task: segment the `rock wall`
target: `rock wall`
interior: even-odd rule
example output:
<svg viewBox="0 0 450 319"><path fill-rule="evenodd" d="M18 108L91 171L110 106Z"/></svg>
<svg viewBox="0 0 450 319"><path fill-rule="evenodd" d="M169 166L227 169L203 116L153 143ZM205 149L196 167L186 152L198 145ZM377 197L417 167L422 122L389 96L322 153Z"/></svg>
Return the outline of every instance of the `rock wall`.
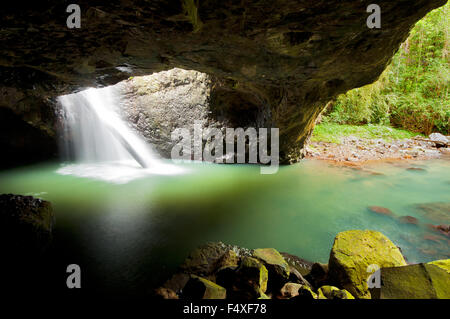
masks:
<svg viewBox="0 0 450 319"><path fill-rule="evenodd" d="M66 23L68 3L52 0L26 5L19 0L2 7L0 46L1 87L20 89L31 88L36 96L46 98L81 89L86 86L96 86L116 83L133 75L143 75L176 67L204 72L217 78L223 93L216 96L233 117L242 105L251 105L251 110L243 119L249 124L256 123L258 127L278 127L280 131L280 154L282 163L291 163L301 159L303 146L313 128L314 121L327 101L343 92L375 81L400 45L407 38L410 28L429 11L446 3L446 0L390 1L378 1L382 11L382 29L369 29L366 24L368 6L372 1L249 0L244 2L235 0L165 1L159 0L144 2L138 0L106 1L77 1L81 8L81 29L68 29Z"/></svg>

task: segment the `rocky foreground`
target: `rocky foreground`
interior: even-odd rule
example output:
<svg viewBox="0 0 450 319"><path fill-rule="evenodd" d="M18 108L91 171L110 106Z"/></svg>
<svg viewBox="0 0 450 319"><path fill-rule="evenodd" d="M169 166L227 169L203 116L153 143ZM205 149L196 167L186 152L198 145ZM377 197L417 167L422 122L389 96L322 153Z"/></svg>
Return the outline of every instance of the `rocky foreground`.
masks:
<svg viewBox="0 0 450 319"><path fill-rule="evenodd" d="M290 299L298 300L311 299L450 299L450 259L408 265L399 248L380 232L368 230L351 230L337 234L331 251L328 264L311 263L294 256L269 248L250 250L219 243L209 243L191 252L176 274L161 287L155 290L155 295L160 298L171 299Z"/></svg>
<svg viewBox="0 0 450 319"><path fill-rule="evenodd" d="M420 136L409 139L388 141L381 139L366 139L350 136L342 138L340 144L320 141L318 142L311 142L306 149L307 158L311 158L341 163L361 163L369 161L410 159L428 159L446 157L450 157L450 147L449 149L450 138L438 133L433 133L427 138Z"/></svg>

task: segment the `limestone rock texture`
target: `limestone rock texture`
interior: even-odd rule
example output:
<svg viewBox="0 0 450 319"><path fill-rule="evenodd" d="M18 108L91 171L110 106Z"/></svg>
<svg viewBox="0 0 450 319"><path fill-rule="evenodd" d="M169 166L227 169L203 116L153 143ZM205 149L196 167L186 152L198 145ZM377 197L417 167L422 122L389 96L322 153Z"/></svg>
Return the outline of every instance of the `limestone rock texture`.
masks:
<svg viewBox="0 0 450 319"><path fill-rule="evenodd" d="M214 107L238 127L276 127L280 129L280 163L296 163L303 155L303 146L314 126L314 121L326 103L338 94L375 81L384 69L415 23L431 10L445 4L446 0L389 1L380 0L382 25L380 29L369 29L366 24L368 1L247 0L205 0L143 1L139 0L103 1L77 0L81 10L81 29L68 29L67 24L66 2L50 0L24 4L19 0L2 5L0 41L0 87L2 91L15 89L25 95L45 100L89 86L100 86L116 83L131 76L146 75L175 67L203 72L215 78ZM13 100L7 106L22 118L19 104ZM56 125L51 123L47 127L51 129Z"/></svg>
<svg viewBox="0 0 450 319"><path fill-rule="evenodd" d="M371 298L367 281L371 273L367 271L370 265L376 265L380 268L406 266L406 263L399 248L392 243L386 236L379 232L370 230L351 230L339 233L335 238L330 255L328 267L329 271L328 275L331 281L337 284L345 289L357 298Z"/></svg>

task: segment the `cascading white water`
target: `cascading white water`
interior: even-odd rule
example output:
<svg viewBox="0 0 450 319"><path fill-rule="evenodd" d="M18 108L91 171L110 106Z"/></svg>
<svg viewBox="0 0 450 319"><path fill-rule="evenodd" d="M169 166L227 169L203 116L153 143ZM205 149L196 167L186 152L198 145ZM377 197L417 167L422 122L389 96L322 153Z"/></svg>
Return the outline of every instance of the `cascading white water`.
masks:
<svg viewBox="0 0 450 319"><path fill-rule="evenodd" d="M99 89L91 88L81 92L58 97L64 111L65 123L65 135L63 149L64 153L80 164L68 165L57 171L62 174L70 174L87 177L99 178L111 181L124 182L149 173L154 174L172 174L180 172L180 168L163 163L152 151L142 138L133 132L119 116L120 100L116 85Z"/></svg>

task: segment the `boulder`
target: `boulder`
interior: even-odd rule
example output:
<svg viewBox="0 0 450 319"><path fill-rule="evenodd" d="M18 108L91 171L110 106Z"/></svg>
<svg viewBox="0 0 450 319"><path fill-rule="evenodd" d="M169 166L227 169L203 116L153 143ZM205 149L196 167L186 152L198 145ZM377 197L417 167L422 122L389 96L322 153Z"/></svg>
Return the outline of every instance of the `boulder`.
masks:
<svg viewBox="0 0 450 319"><path fill-rule="evenodd" d="M179 299L178 295L171 289L162 287L155 289L155 297L161 299Z"/></svg>
<svg viewBox="0 0 450 319"><path fill-rule="evenodd" d="M439 260L430 262L427 264L431 264L439 267L445 270L446 271L450 274L450 259L447 259L443 260Z"/></svg>
<svg viewBox="0 0 450 319"><path fill-rule="evenodd" d="M348 291L357 298L370 298L370 293L368 289L367 280L370 275L368 271L369 265L376 265L381 268L388 267L404 266L406 263L399 249L385 236L380 232L368 230L352 230L339 233L335 238L330 255L329 264L329 277L332 282Z"/></svg>
<svg viewBox="0 0 450 319"><path fill-rule="evenodd" d="M261 249L254 249L253 256L263 262L268 270L269 274L269 285L270 291L274 291L280 289L289 279L290 272L288 263L284 260L283 256L276 250L272 248L265 248Z"/></svg>
<svg viewBox="0 0 450 319"><path fill-rule="evenodd" d="M438 142L439 144L443 144L448 145L449 141L447 137L439 133L433 133L429 135L429 139L433 141L434 142Z"/></svg>
<svg viewBox="0 0 450 319"><path fill-rule="evenodd" d="M306 280L307 280L316 288L317 288L325 284L328 278L328 264L316 263L315 262L312 266L310 273L306 276Z"/></svg>
<svg viewBox="0 0 450 319"><path fill-rule="evenodd" d="M418 264L399 267L390 267L381 269L381 280L380 299L450 299L450 274L447 270L437 265L429 263L430 264Z"/></svg>
<svg viewBox="0 0 450 319"><path fill-rule="evenodd" d="M216 269L220 270L220 269L228 267L237 267L239 263L240 259L237 255L235 251L231 250L227 250L218 261L216 267Z"/></svg>
<svg viewBox="0 0 450 319"><path fill-rule="evenodd" d="M318 299L355 299L347 290L343 289L342 290L338 288L333 286L326 285L321 287L318 290Z"/></svg>
<svg viewBox="0 0 450 319"><path fill-rule="evenodd" d="M229 263L234 258L233 253L228 252L231 250L235 251L235 255L249 255L250 253L244 249L219 242L211 242L213 243L208 243L197 248L191 252L180 267L181 271L185 273L192 274L205 277L213 275L214 273L221 264ZM228 253L228 257L224 256Z"/></svg>
<svg viewBox="0 0 450 319"><path fill-rule="evenodd" d="M289 299L298 296L299 294L298 292L302 284L294 283L288 282L290 283L287 283L281 288L280 293L278 297L280 299Z"/></svg>
<svg viewBox="0 0 450 319"><path fill-rule="evenodd" d="M206 279L198 276L192 275L183 290L183 297L190 299L226 299L226 289L218 285L213 282Z"/></svg>
<svg viewBox="0 0 450 319"><path fill-rule="evenodd" d="M297 296L292 299L299 300L308 300L317 299L318 297L316 293L309 287L304 285L303 285L299 288L298 292L298 296Z"/></svg>
<svg viewBox="0 0 450 319"><path fill-rule="evenodd" d="M355 299L355 298L351 293L344 289L340 290L333 290L331 293L331 298L329 299Z"/></svg>
<svg viewBox="0 0 450 319"><path fill-rule="evenodd" d="M263 263L256 259L251 257L244 257L235 273L235 275L229 286L230 298L245 299L255 299L260 297L267 290L268 276L268 272Z"/></svg>

